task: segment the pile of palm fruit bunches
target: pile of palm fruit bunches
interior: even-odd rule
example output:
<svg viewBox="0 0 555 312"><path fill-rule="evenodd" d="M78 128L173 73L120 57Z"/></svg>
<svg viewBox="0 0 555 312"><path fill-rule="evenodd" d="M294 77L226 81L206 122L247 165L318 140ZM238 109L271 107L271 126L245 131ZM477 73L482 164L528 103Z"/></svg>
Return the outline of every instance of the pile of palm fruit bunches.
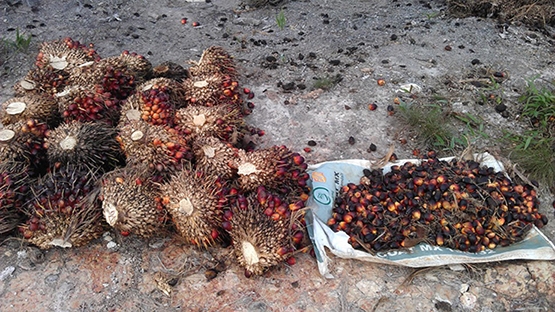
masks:
<svg viewBox="0 0 555 312"><path fill-rule="evenodd" d="M154 67L144 56L125 51L119 56L101 58L92 45L85 45L70 38L42 44L34 66L14 87L14 96L0 105L0 235L16 234L40 248L84 246L111 227L123 235L134 235L147 238L175 229L184 241L202 248L231 243L238 261L247 276L258 275L283 262L294 263L293 255L308 245L305 233L303 209L308 196L306 165L303 157L282 145L257 149L253 141L265 132L245 124L244 117L252 111L254 93L238 85L239 76L233 59L222 47L209 47L188 69L169 61Z"/></svg>
<svg viewBox="0 0 555 312"><path fill-rule="evenodd" d="M523 239L528 232L534 225L540 228L547 224L547 217L538 212L539 203L534 185L515 184L502 172L497 172L491 167L482 166L474 160L461 160L455 159L448 161L438 159L435 152L430 151L418 163L407 162L401 165L392 166L391 171L385 174L381 169L370 170L365 169L358 185L353 183L343 186L336 198L332 216L326 223L335 231L343 231L350 236L349 243L355 248L372 252L412 247L421 242L469 252L478 252L502 246L506 246Z"/></svg>

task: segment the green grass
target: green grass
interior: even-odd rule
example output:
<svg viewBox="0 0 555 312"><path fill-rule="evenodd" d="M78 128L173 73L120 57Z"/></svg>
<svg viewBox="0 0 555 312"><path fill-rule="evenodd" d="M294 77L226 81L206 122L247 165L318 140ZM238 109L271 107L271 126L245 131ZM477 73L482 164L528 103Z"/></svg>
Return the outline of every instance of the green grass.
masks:
<svg viewBox="0 0 555 312"><path fill-rule="evenodd" d="M27 52L29 48L32 39L31 35L25 35L20 33L19 29L16 29L15 36L13 39L4 37L0 38L0 64L9 59L15 55L20 52Z"/></svg>
<svg viewBox="0 0 555 312"><path fill-rule="evenodd" d="M327 77L316 79L313 84L312 88L313 90L318 89L328 90L330 89L342 80L342 76L338 74L338 75L331 77Z"/></svg>
<svg viewBox="0 0 555 312"><path fill-rule="evenodd" d="M470 143L479 138L487 138L484 127L484 123L482 119L469 113L462 114L458 113L454 113L438 104L420 105L408 105L404 103L400 104L399 116L400 120L410 126L418 140L428 148L436 150L461 151L465 149ZM457 126L461 127L465 130L461 132L457 130Z"/></svg>
<svg viewBox="0 0 555 312"><path fill-rule="evenodd" d="M553 136L555 129L555 88L552 82L542 87L538 87L534 78L529 80L526 92L519 99L524 105L522 112L523 117L528 118L531 128L521 134L508 133L505 137L507 143L512 145L509 157L513 163L517 164L532 179L539 181L539 182L552 188L555 184L555 137Z"/></svg>
<svg viewBox="0 0 555 312"><path fill-rule="evenodd" d="M283 30L286 24L286 20L287 21L283 10L281 9L279 13L277 14L276 19L276 23L278 27L282 30Z"/></svg>

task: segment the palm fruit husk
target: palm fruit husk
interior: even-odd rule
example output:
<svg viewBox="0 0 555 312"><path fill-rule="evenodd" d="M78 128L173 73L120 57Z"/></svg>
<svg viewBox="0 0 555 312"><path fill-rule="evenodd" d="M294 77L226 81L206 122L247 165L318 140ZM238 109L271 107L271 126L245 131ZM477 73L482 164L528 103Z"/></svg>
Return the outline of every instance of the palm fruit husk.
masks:
<svg viewBox="0 0 555 312"><path fill-rule="evenodd" d="M255 150L250 152L242 150L238 151L238 157L235 164L239 176L236 181L240 189L247 191L253 191L260 185L264 185L270 189L278 191L282 194L294 194L299 195L307 192L307 181L309 177L306 171L307 165L301 155L290 150L285 146L273 146L269 148Z"/></svg>
<svg viewBox="0 0 555 312"><path fill-rule="evenodd" d="M146 165L152 173L162 179L166 179L173 173L182 170L184 166L189 164L193 158L193 154L190 146L190 142L181 136L175 134L168 131L163 126L155 126L140 120L136 121L130 121L119 128L120 130L117 139L121 146L127 158L127 164L133 166Z"/></svg>
<svg viewBox="0 0 555 312"><path fill-rule="evenodd" d="M186 100L188 104L200 106L215 106L225 104L229 104L241 109L243 105L243 99L239 91L239 86L238 82L229 76L219 73L214 73L205 75L193 76L189 79L184 80L182 84L186 92Z"/></svg>
<svg viewBox="0 0 555 312"><path fill-rule="evenodd" d="M237 149L233 147L230 143L225 143L215 137L198 136L194 139L192 147L194 152L195 165L197 170L208 172L219 176L224 179L229 180L235 177L237 169L233 166L234 161L237 156Z"/></svg>
<svg viewBox="0 0 555 312"><path fill-rule="evenodd" d="M64 123L53 129L48 131L45 139L44 146L47 150L47 156L50 164L70 164L79 167L83 167L92 170L99 170L103 172L111 171L118 166L123 164L124 160L123 152L118 141L116 139L118 133L116 129L104 123L80 122L75 121L70 123Z"/></svg>
<svg viewBox="0 0 555 312"><path fill-rule="evenodd" d="M214 175L200 171L194 171L184 170L172 176L171 180L160 187L161 191L162 201L170 215L178 232L188 243L204 248L226 240L226 235L222 227L223 216L226 203L226 181Z"/></svg>
<svg viewBox="0 0 555 312"><path fill-rule="evenodd" d="M13 124L6 125L3 129L0 129L0 162L5 162L22 169L29 166L31 170L37 170L45 167L46 153L43 145L45 134L48 128L46 124L33 119L25 121L20 121Z"/></svg>
<svg viewBox="0 0 555 312"><path fill-rule="evenodd" d="M23 205L27 199L29 189L29 185L34 184L27 167L23 166L14 166L4 162L0 164L0 235L8 233L15 229L23 220L23 215L20 213Z"/></svg>
<svg viewBox="0 0 555 312"><path fill-rule="evenodd" d="M10 99L1 104L0 113L0 121L3 125L12 124L21 121L25 121L29 119L35 119L46 123L51 127L55 126L59 123L60 119L58 111L58 105L55 99L47 95L30 94Z"/></svg>
<svg viewBox="0 0 555 312"><path fill-rule="evenodd" d="M147 171L140 167L127 167L115 170L105 174L102 178L101 196L103 212L104 217L108 224L125 236L132 234L142 237L150 237L161 232L164 226L166 218L166 212L162 205L160 196L158 186L151 181Z"/></svg>
<svg viewBox="0 0 555 312"><path fill-rule="evenodd" d="M170 61L166 61L158 65L153 68L152 73L153 78L167 78L172 79L178 82L182 82L184 80L189 78L190 74L187 69L180 65Z"/></svg>
<svg viewBox="0 0 555 312"><path fill-rule="evenodd" d="M99 192L98 173L70 166L65 166L54 169L40 178L37 183L31 186L31 198L24 208L28 220L18 228L26 241L35 245L42 249L48 249L55 245L63 248L83 246L101 235L105 227L103 220L101 203L98 197Z"/></svg>
<svg viewBox="0 0 555 312"><path fill-rule="evenodd" d="M64 38L66 39L48 42L44 42L41 46L35 63L38 68L50 68L54 70L60 70L69 71L74 68L89 62L99 61L100 57L93 47L84 45L77 41L70 38Z"/></svg>
<svg viewBox="0 0 555 312"><path fill-rule="evenodd" d="M153 125L163 125L167 127L172 127L174 122L176 108L184 105L183 96L184 98L184 90L176 81L166 78L156 78L147 81L136 88L136 93L129 97L123 105L120 123L124 123L130 120L136 120L140 119Z"/></svg>
<svg viewBox="0 0 555 312"><path fill-rule="evenodd" d="M53 95L63 90L67 84L67 80L69 76L69 72L58 70L54 70L51 68L32 68L23 79L19 81L13 86L14 92L17 97L33 94L46 94Z"/></svg>
<svg viewBox="0 0 555 312"><path fill-rule="evenodd" d="M233 57L223 48L218 46L213 46L204 50L199 61L198 62L190 61L193 65L189 69L191 76L203 76L215 74L222 74L235 80L238 75Z"/></svg>
<svg viewBox="0 0 555 312"><path fill-rule="evenodd" d="M62 92L56 94L55 96L58 100L58 109L64 121L66 122L81 121L79 122L98 121L104 122L110 125L116 125L120 116L120 101L116 99L108 92L97 86L91 88L79 86L68 87Z"/></svg>
<svg viewBox="0 0 555 312"><path fill-rule="evenodd" d="M229 105L221 105L212 107L196 106L190 106L177 110L175 117L175 124L173 128L178 132L192 139L198 136L213 136L223 141L231 143L234 145L242 141L244 136L251 133L250 129L244 121L239 110Z"/></svg>
<svg viewBox="0 0 555 312"><path fill-rule="evenodd" d="M231 207L232 214L224 220L224 226L231 237L235 256L238 262L245 270L245 276L261 275L269 269L291 258L295 248L293 237L298 235L297 221L302 214L298 213L286 219L282 218L275 220L265 214L265 210L269 208L270 203L278 199L278 195L271 195L267 193L264 187L260 187L257 192L253 192L245 197L240 195Z"/></svg>

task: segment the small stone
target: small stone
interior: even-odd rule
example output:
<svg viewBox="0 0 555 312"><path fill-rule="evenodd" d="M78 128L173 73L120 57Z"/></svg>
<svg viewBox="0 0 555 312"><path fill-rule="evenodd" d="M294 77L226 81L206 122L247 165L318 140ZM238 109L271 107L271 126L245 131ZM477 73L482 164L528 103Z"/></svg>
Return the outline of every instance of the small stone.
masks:
<svg viewBox="0 0 555 312"><path fill-rule="evenodd" d="M271 62L276 62L277 60L275 57L270 55L271 56L268 56L266 57L266 61Z"/></svg>
<svg viewBox="0 0 555 312"><path fill-rule="evenodd" d="M355 138L351 136L350 136L348 140L348 142L350 145L354 145L355 143Z"/></svg>
<svg viewBox="0 0 555 312"><path fill-rule="evenodd" d="M453 50L452 49L452 47L448 45L444 47L444 50L449 51Z"/></svg>
<svg viewBox="0 0 555 312"><path fill-rule="evenodd" d="M369 152L373 152L377 150L377 146L373 143L371 143L368 149Z"/></svg>
<svg viewBox="0 0 555 312"><path fill-rule="evenodd" d="M499 113L501 113L505 111L506 111L507 107L505 104L501 103L495 106L495 111Z"/></svg>
<svg viewBox="0 0 555 312"><path fill-rule="evenodd" d="M336 66L340 64L340 60L334 59L336 60L331 60L328 62L332 65Z"/></svg>
<svg viewBox="0 0 555 312"><path fill-rule="evenodd" d="M0 273L0 281L4 281L7 278L12 275L12 274L15 270L15 267L13 266L8 266L1 272Z"/></svg>
<svg viewBox="0 0 555 312"><path fill-rule="evenodd" d="M398 36L394 34L390 36L390 40L394 41L398 39Z"/></svg>
<svg viewBox="0 0 555 312"><path fill-rule="evenodd" d="M476 65L481 64L481 61L478 59L473 59L471 62L472 65Z"/></svg>
<svg viewBox="0 0 555 312"><path fill-rule="evenodd" d="M290 82L285 84L283 84L282 87L284 90L293 90L295 88L295 84L294 82Z"/></svg>
<svg viewBox="0 0 555 312"><path fill-rule="evenodd" d="M310 146L312 146L312 147L317 145L317 144L314 140L310 140L306 143Z"/></svg>
<svg viewBox="0 0 555 312"><path fill-rule="evenodd" d="M48 275L45 279L45 283L48 284L53 284L58 280L59 276L58 274L52 274Z"/></svg>
<svg viewBox="0 0 555 312"><path fill-rule="evenodd" d="M108 249L113 249L117 247L118 246L117 243L116 243L112 241L111 241L109 242L108 242L106 246L107 246Z"/></svg>

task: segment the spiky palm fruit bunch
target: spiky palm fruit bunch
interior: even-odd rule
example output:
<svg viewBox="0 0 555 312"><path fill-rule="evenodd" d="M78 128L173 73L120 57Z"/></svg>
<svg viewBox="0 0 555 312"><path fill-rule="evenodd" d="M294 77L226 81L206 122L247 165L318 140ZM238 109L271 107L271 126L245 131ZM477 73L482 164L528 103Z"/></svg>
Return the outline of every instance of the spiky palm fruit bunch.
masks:
<svg viewBox="0 0 555 312"><path fill-rule="evenodd" d="M0 235L7 233L15 229L22 219L22 215L19 213L23 205L27 199L29 189L29 185L33 184L29 173L27 167L20 168L11 166L9 163L0 163Z"/></svg>
<svg viewBox="0 0 555 312"><path fill-rule="evenodd" d="M16 123L7 125L2 129L0 129L0 162L7 163L22 169L26 167L31 166L30 170L38 169L45 166L46 154L43 145L44 138L48 127L45 123L32 119L25 121L20 121Z"/></svg>
<svg viewBox="0 0 555 312"><path fill-rule="evenodd" d="M47 132L44 145L47 151L47 156L51 165L58 163L64 164L68 164L80 167L107 172L112 170L123 163L124 156L119 143L116 139L118 133L116 129L104 123L81 122L64 123L53 129Z"/></svg>
<svg viewBox="0 0 555 312"><path fill-rule="evenodd" d="M238 73L237 74L235 63L232 56L223 48L218 46L212 46L204 50L199 61L197 62L191 60L192 65L189 69L191 75L196 77L210 75L218 73L228 76L233 80L237 79Z"/></svg>
<svg viewBox="0 0 555 312"><path fill-rule="evenodd" d="M105 174L102 178L101 196L103 212L104 217L108 224L117 230L123 235L135 234L141 237L149 237L160 232L164 225L166 218L166 212L162 205L158 187L150 180L146 171L139 167L126 167Z"/></svg>
<svg viewBox="0 0 555 312"><path fill-rule="evenodd" d="M118 57L126 66L130 70L134 73L137 78L138 82L140 82L150 78L153 72L153 67L150 61L149 61L142 55L138 54L135 52L130 52L125 49Z"/></svg>
<svg viewBox="0 0 555 312"><path fill-rule="evenodd" d="M170 79L164 78L156 78L147 81L136 88L136 93L129 97L122 107L122 115L120 123L124 123L129 120L142 120L153 125L162 125L168 127L172 127L174 122L176 108L184 105L183 98L183 88L176 82Z"/></svg>
<svg viewBox="0 0 555 312"><path fill-rule="evenodd" d="M155 78L169 78L181 83L183 80L188 79L190 75L189 71L182 66L173 62L166 61L156 66L152 69L152 76Z"/></svg>
<svg viewBox="0 0 555 312"><path fill-rule="evenodd" d="M198 136L211 136L219 138L220 140L234 144L242 140L245 134L250 134L250 129L244 121L239 110L229 105L220 105L211 107L199 106L190 106L177 110L175 117L175 123L173 128L179 133L191 138Z"/></svg>
<svg viewBox="0 0 555 312"><path fill-rule="evenodd" d="M232 214L228 214L224 221L224 227L230 234L236 259L245 270L245 276L260 275L269 269L289 259L288 263L295 263L291 256L295 249L293 237L300 236L298 232L302 234L298 229L294 221L300 214L286 219L282 218L274 220L264 212L269 208L269 204L280 197L267 192L262 186L257 192L253 192L246 197L240 195L231 207Z"/></svg>
<svg viewBox="0 0 555 312"><path fill-rule="evenodd" d="M172 176L171 180L160 187L161 191L162 201L169 213L180 235L188 242L194 245L205 248L223 240L226 232L221 228L225 206L227 201L226 196L227 188L224 180L214 175L208 174L201 171L195 171L183 170Z"/></svg>
<svg viewBox="0 0 555 312"><path fill-rule="evenodd" d="M219 176L224 179L229 180L234 178L237 171L233 164L235 159L237 158L237 149L233 147L230 143L225 143L215 137L198 136L194 140L192 146L194 152L196 164L196 169L201 171L208 172Z"/></svg>
<svg viewBox="0 0 555 312"><path fill-rule="evenodd" d="M30 94L46 94L53 95L59 92L62 92L64 88L67 84L67 80L69 76L68 72L60 70L54 70L51 68L32 68L23 79L16 83L13 87L15 95L18 97Z"/></svg>
<svg viewBox="0 0 555 312"><path fill-rule="evenodd" d="M100 57L93 47L84 45L77 41L70 38L64 38L66 39L43 43L36 58L36 62L35 63L38 68L50 68L54 70L63 70L68 71L76 67L89 62L99 61Z"/></svg>
<svg viewBox="0 0 555 312"><path fill-rule="evenodd" d="M58 100L58 108L62 117L65 122L80 121L80 122L97 121L101 121L111 125L117 124L120 116L120 101L112 97L112 95L98 86L90 88L79 86L68 87L62 92L55 95Z"/></svg>
<svg viewBox="0 0 555 312"><path fill-rule="evenodd" d="M166 130L161 126L155 126L140 120L138 121L131 121L121 127L117 139L121 146L127 158L128 165L133 166L146 165L150 169L152 173L162 179L169 177L168 175L181 170L193 159L193 154L189 142L181 136L174 134Z"/></svg>
<svg viewBox="0 0 555 312"><path fill-rule="evenodd" d="M80 247L100 236L104 228L101 203L98 199L99 187L97 181L99 176L91 171L84 170L70 166L56 168L39 179L37 183L31 186L32 197L23 209L28 217L27 222L19 227L24 239L42 249L48 249L53 246L68 247Z"/></svg>
<svg viewBox="0 0 555 312"><path fill-rule="evenodd" d="M51 126L55 126L59 123L60 119L58 111L58 105L55 99L48 95L29 94L21 97L15 97L1 104L0 113L0 121L3 125L12 124L21 121L26 121L29 119L34 119L42 121Z"/></svg>
<svg viewBox="0 0 555 312"><path fill-rule="evenodd" d="M230 104L241 109L243 105L243 99L239 91L239 85L237 81L226 75L219 73L214 73L197 76L193 76L189 79L184 80L182 84L185 90L187 95L185 99L189 105L206 106L215 106L225 104Z"/></svg>
<svg viewBox="0 0 555 312"><path fill-rule="evenodd" d="M249 152L241 150L238 151L238 157L235 164L239 176L236 181L240 189L247 191L253 191L260 185L264 185L270 189L278 191L282 194L293 194L300 195L307 192L307 181L309 177L306 171L307 165L304 159L301 155L290 150L285 146L273 146L269 148L256 150Z"/></svg>

